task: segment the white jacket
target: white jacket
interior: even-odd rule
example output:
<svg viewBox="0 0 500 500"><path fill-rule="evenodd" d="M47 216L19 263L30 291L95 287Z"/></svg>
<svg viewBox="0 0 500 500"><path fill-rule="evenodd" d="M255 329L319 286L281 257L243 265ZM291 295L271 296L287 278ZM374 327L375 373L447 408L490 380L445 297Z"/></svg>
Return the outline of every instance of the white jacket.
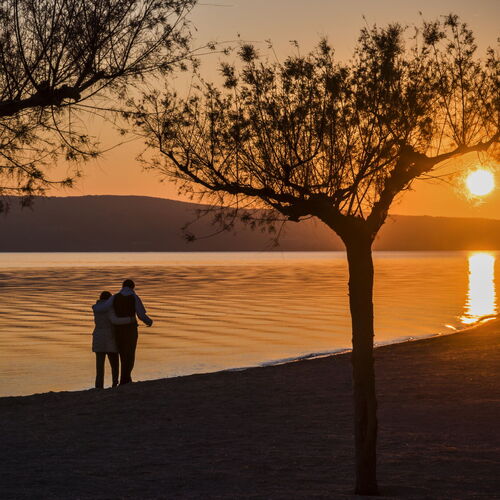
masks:
<svg viewBox="0 0 500 500"><path fill-rule="evenodd" d="M114 330L113 325L118 325L129 324L136 319L128 317L122 318L117 317L112 307L109 305L107 300L100 300L92 306L94 317L95 327L93 332L92 349L93 352L107 352L116 353L118 351L114 335Z"/></svg>

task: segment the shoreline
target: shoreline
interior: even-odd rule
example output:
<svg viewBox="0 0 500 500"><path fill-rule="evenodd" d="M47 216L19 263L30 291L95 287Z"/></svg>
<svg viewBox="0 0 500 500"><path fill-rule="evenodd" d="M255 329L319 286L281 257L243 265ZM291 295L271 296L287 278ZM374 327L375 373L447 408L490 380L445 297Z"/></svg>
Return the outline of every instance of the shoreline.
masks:
<svg viewBox="0 0 500 500"><path fill-rule="evenodd" d="M241 372L254 369L279 366L318 359L347 355L353 351L351 347L347 348L342 348L321 352L315 352L288 358L265 361L255 365L237 367L199 373L190 373L183 375L179 375L168 377L162 377L154 379L137 380L135 383L152 382L202 375L212 375L223 373ZM474 324L452 330L429 334L419 337L402 337L392 340L379 342L374 344L374 350L384 347L421 341L466 332L471 329L479 327L491 321L500 320L500 316L486 316L476 321ZM71 390L49 391L18 395L0 396L0 400L10 398L25 398L35 396L42 396L48 394L71 394L93 390L94 387ZM110 389L109 386L104 389Z"/></svg>
<svg viewBox="0 0 500 500"><path fill-rule="evenodd" d="M114 390L53 393L0 399L0 434L6 459L0 475L4 498L88 498L271 499L352 498L353 460L351 373L349 355L337 355L275 366L140 382ZM375 350L379 412L378 474L382 498L495 498L498 493L496 474L500 465L500 438L496 432L500 407L500 319L451 334L383 346Z"/></svg>

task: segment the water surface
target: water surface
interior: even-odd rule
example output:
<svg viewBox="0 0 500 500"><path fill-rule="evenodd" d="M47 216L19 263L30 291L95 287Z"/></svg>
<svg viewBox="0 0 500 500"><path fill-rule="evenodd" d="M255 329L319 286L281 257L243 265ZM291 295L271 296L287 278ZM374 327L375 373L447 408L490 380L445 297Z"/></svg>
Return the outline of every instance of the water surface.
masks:
<svg viewBox="0 0 500 500"><path fill-rule="evenodd" d="M257 365L310 354L334 351L350 347L350 319L348 314L347 267L344 252L271 252L257 253L0 253L0 395L16 395L59 390L73 390L91 387L94 374L94 357L90 350L93 321L91 307L102 290L117 291L122 280L129 277L136 281L137 289L155 323L152 328L141 327L134 379L143 380ZM376 252L374 256L376 273L375 290L376 341L380 343L444 332L472 323L480 316L497 313L495 265L498 259L496 252Z"/></svg>

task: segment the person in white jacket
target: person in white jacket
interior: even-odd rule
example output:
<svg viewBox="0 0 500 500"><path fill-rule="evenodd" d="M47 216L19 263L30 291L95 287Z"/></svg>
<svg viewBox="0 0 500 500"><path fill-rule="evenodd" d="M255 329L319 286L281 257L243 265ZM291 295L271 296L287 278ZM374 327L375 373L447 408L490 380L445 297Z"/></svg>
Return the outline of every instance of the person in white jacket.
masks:
<svg viewBox="0 0 500 500"><path fill-rule="evenodd" d="M92 307L95 325L92 336L92 350L96 355L96 371L95 388L104 388L105 359L107 355L110 364L112 375L112 387L117 387L119 378L119 356L115 336L114 325L122 325L131 324L136 319L131 317L117 317L112 307L110 307L109 299L111 298L111 293L107 291L103 291L97 301Z"/></svg>

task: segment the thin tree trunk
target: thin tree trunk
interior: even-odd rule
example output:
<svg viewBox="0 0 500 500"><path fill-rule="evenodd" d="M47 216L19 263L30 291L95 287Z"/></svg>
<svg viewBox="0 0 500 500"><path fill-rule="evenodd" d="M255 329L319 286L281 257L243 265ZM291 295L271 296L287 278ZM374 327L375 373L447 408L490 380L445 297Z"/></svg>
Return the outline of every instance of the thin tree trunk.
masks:
<svg viewBox="0 0 500 500"><path fill-rule="evenodd" d="M377 495L378 490L376 474L377 404L376 400L373 349L374 328L373 323L373 265L371 249L371 239L360 237L350 239L346 244L349 268L349 289L350 307L352 322L352 360L355 427L356 494Z"/></svg>

